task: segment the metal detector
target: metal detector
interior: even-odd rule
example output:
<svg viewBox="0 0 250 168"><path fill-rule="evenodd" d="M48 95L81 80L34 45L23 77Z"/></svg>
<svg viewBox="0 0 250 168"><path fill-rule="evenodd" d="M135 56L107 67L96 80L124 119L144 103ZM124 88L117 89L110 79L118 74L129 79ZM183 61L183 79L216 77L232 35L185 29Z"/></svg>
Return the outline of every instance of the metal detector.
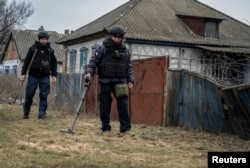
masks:
<svg viewBox="0 0 250 168"><path fill-rule="evenodd" d="M83 102L84 102L87 91L88 90L90 85L92 81L92 79L86 78L85 81L83 93L82 92L81 98L76 111L70 127L68 129L64 130L60 130L60 132L69 133L74 134L73 130L78 116L80 114L80 110Z"/></svg>
<svg viewBox="0 0 250 168"><path fill-rule="evenodd" d="M15 104L21 89L22 89L22 87L24 82L25 81L21 82L20 81L17 93L12 103L10 104L12 105ZM38 50L36 48L32 56L31 60L29 64L26 72L25 73L25 77L26 77L28 73L28 69L29 70L31 65ZM12 112L13 105L12 107L11 105L11 108L10 112Z"/></svg>

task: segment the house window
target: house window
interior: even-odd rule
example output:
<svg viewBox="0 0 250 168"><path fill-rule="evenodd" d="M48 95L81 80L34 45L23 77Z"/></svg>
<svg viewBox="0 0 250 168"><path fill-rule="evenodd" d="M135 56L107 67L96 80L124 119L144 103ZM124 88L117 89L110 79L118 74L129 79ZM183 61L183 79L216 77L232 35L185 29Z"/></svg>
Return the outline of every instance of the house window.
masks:
<svg viewBox="0 0 250 168"><path fill-rule="evenodd" d="M185 23L189 30L193 31L191 32L199 36L201 36L207 38L213 38L218 39L219 37L219 24L222 20L223 19L214 18L200 17L194 16L180 15L176 15L180 18L181 18L184 23Z"/></svg>
<svg viewBox="0 0 250 168"><path fill-rule="evenodd" d="M206 22L205 25L205 34L204 34L206 38L218 38L217 25L217 23L213 22Z"/></svg>
<svg viewBox="0 0 250 168"><path fill-rule="evenodd" d="M87 63L87 48L86 47L82 47L80 50L80 62L79 69L80 67L80 72L84 72L84 68L83 70L84 67Z"/></svg>
<svg viewBox="0 0 250 168"><path fill-rule="evenodd" d="M12 68L12 73L13 75L17 74L17 65L13 65Z"/></svg>
<svg viewBox="0 0 250 168"><path fill-rule="evenodd" d="M10 67L8 66L4 66L4 71L5 75L9 75Z"/></svg>
<svg viewBox="0 0 250 168"><path fill-rule="evenodd" d="M72 49L69 53L70 56L69 61L69 71L70 73L74 73L75 72L76 64L76 55L77 51L74 49Z"/></svg>

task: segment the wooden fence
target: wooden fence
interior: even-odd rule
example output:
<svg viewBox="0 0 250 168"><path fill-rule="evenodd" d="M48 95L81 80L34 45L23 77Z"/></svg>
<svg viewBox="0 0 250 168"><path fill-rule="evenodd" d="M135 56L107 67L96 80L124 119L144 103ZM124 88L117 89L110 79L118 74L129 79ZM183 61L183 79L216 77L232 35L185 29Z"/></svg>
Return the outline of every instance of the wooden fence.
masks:
<svg viewBox="0 0 250 168"><path fill-rule="evenodd" d="M204 76L186 71L168 70L168 96L167 103L168 105L166 115L168 126L177 126L189 129L197 129L203 131L222 133L236 134L243 138L250 138L250 111L249 103L250 99L249 95L250 87L243 87L239 86L232 89L219 85L214 81L206 76Z"/></svg>

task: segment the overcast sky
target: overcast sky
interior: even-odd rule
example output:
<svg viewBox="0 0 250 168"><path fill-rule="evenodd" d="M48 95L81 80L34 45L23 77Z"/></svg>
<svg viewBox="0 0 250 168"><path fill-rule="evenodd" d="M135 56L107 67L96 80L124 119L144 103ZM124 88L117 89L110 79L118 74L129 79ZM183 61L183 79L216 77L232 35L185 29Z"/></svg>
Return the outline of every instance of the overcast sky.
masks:
<svg viewBox="0 0 250 168"><path fill-rule="evenodd" d="M26 0L31 2L35 10L34 14L29 18L23 29L30 29L37 30L42 24L46 30L56 31L60 33L64 33L64 29L75 30L96 19L112 10L125 3L130 0ZM246 24L250 25L250 15L249 11L250 5L250 0L198 0L201 2L226 14ZM7 1L13 1L9 0Z"/></svg>

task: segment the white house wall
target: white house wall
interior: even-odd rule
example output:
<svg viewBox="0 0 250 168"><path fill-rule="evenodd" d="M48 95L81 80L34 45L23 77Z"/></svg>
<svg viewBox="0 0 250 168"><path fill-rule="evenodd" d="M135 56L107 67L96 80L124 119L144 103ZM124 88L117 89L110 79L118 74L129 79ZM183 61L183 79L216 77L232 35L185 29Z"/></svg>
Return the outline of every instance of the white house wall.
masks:
<svg viewBox="0 0 250 168"><path fill-rule="evenodd" d="M190 48L174 47L164 46L148 45L136 44L132 44L129 46L132 57L132 59L143 59L152 57L163 56L169 56L170 58L170 63L169 68L174 69L186 69L199 72L201 71L201 66L198 60L201 53L200 50Z"/></svg>
<svg viewBox="0 0 250 168"><path fill-rule="evenodd" d="M62 69L62 64L57 64L57 72L62 72L63 68Z"/></svg>

